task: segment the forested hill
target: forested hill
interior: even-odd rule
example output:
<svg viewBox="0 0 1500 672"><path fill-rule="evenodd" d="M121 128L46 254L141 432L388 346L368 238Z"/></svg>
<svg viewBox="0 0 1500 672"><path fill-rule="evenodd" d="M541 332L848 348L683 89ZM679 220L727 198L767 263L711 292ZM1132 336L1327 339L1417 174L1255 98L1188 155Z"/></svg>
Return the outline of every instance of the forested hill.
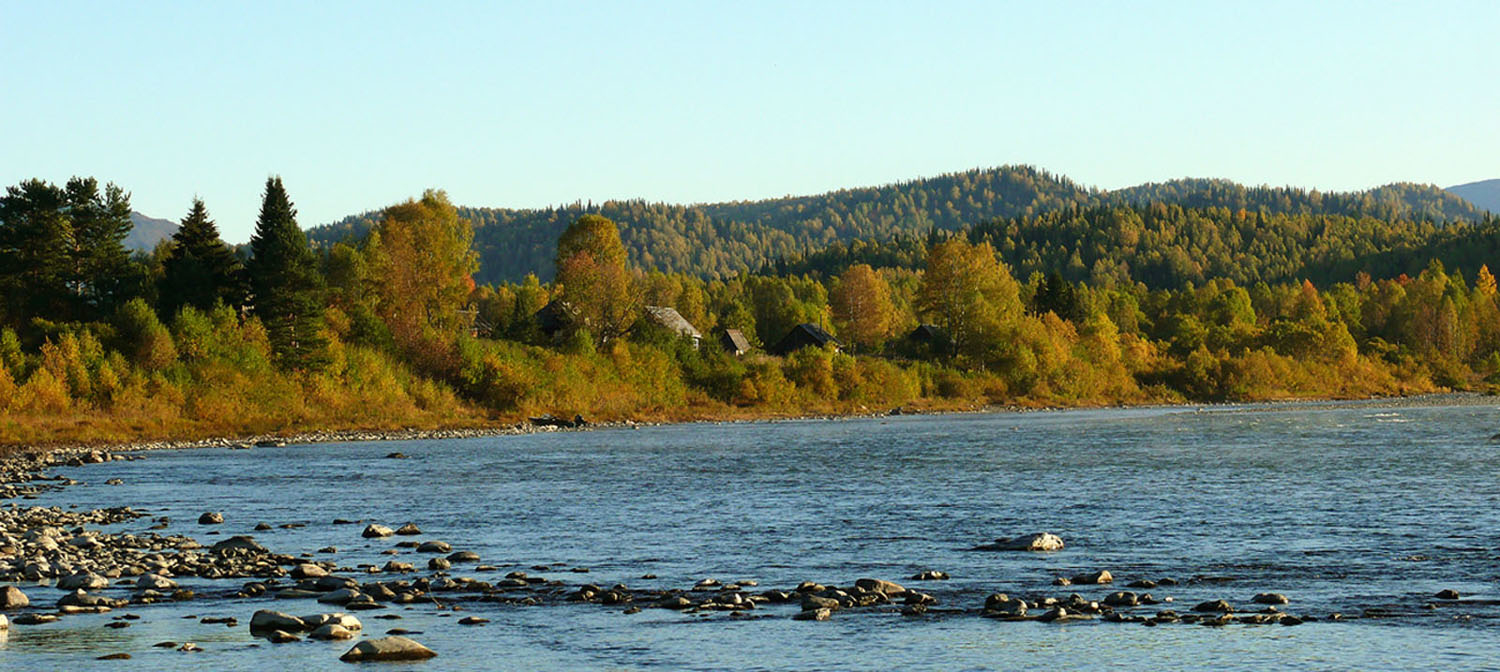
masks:
<svg viewBox="0 0 1500 672"><path fill-rule="evenodd" d="M1284 214L1367 216L1379 219L1421 219L1437 221L1474 220L1482 218L1484 211L1465 199L1435 186L1410 183L1395 183L1368 190L1355 192L1324 192L1287 187L1249 187L1223 179L1182 179L1161 183L1150 183L1109 192L1110 202L1130 205L1171 204L1191 208L1220 208Z"/></svg>
<svg viewBox="0 0 1500 672"><path fill-rule="evenodd" d="M534 272L544 280L551 278L555 241L566 225L584 213L597 213L616 221L633 264L717 279L853 241L887 241L924 234L930 230L956 231L985 222L1114 204L1153 202L1266 213L1365 215L1382 219L1413 219L1440 222L1478 219L1482 213L1471 204L1436 187L1400 184L1354 193L1324 193L1287 188L1248 187L1224 180L1181 180L1109 192L1083 187L1066 178L1025 165L975 170L877 187L850 189L812 196L685 206L631 200L543 209L460 208L460 215L473 222L480 263L479 282L514 281ZM324 245L362 237L377 215L366 213L309 231L313 242Z"/></svg>

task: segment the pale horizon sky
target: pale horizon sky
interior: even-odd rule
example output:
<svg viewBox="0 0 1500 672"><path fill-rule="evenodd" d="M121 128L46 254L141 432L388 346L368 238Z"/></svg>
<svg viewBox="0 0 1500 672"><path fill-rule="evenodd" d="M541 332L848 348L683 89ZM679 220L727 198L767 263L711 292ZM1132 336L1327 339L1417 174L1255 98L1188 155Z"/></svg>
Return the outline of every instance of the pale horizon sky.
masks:
<svg viewBox="0 0 1500 672"><path fill-rule="evenodd" d="M457 204L519 208L624 198L692 204L810 194L1006 164L1031 164L1101 189L1185 177L1222 177L1246 183L1357 191L1401 180L1448 186L1500 177L1500 2L925 2L680 2L398 3L372 2L0 2L0 178L7 187L34 176L60 183L77 174L115 182L131 192L135 210L177 221L200 196L230 243L249 239L266 177L281 174L307 228L442 188Z"/></svg>

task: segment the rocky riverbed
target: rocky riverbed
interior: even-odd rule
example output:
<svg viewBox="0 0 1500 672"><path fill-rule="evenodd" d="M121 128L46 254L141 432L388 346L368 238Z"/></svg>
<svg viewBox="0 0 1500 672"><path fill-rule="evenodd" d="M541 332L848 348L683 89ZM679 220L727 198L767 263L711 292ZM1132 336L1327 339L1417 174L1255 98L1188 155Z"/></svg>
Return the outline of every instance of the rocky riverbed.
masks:
<svg viewBox="0 0 1500 672"><path fill-rule="evenodd" d="M1000 622L1066 623L1083 621L1151 627L1190 624L1205 626L1294 626L1309 622L1457 614L1493 606L1492 602L1467 600L1454 589L1394 602L1386 599L1349 613L1312 613L1298 607L1297 596L1275 592L1276 586L1244 586L1227 577L1185 567L1178 577L1118 575L1106 567L1054 579L1049 589L971 592L947 589L949 575L937 568L897 577L810 577L796 585L761 586L756 580L703 578L689 585L663 586L651 574L640 575L641 585L589 582L589 568L556 564L489 563L460 539L434 540L410 522L328 519L320 536L326 547L269 549L252 535L218 535L223 516L207 511L196 520L173 520L128 506L82 510L24 505L27 498L77 482L51 473L56 469L146 458L142 454L77 449L16 456L0 463L0 571L0 629L34 627L86 614L112 614L102 628L127 629L153 618L155 605L192 603L215 613L236 613L236 603L258 604L271 597L284 609L244 608L236 616L204 616L200 623L248 630L271 646L305 640L357 641L342 660L418 659L443 654L419 644L420 634L399 627L403 609L455 614L449 628L482 628L491 621L480 615L457 616L499 606L537 608L586 605L627 615L662 609L695 618L827 620L897 615L909 619L984 618ZM1062 536L1040 533L979 544L972 552L1049 553L1065 547ZM386 544L387 562L346 565L337 560L337 545L372 539ZM190 654L212 645L173 640L155 644ZM1222 587L1213 598L1178 602L1179 590L1202 596L1206 587ZM141 651L98 651L100 657L124 659ZM370 627L375 620L389 621L390 627ZM269 521L256 530L273 530Z"/></svg>

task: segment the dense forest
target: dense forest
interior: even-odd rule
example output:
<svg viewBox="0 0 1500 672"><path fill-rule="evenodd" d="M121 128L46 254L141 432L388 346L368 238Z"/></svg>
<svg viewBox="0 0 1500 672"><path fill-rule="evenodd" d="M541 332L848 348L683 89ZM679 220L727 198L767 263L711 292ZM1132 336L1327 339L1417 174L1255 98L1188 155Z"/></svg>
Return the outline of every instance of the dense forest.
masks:
<svg viewBox="0 0 1500 672"><path fill-rule="evenodd" d="M1166 194L1201 193L1211 204L1114 201L1040 172L1018 169L950 175L951 184L988 182L995 193L1032 194L1031 205L980 217L980 200L910 228L895 223L923 216L929 182L756 204L681 208L627 204L556 210L527 226L554 276L492 282L482 273L485 228L438 190L368 215L337 241L314 246L297 224L294 203L279 177L266 182L253 238L238 254L221 240L206 203L191 201L175 235L149 255L128 256L129 194L81 177L60 186L34 179L7 188L0 205L0 444L230 435L322 429L479 425L547 414L605 419L675 419L977 407L990 404L1057 405L1389 395L1448 389L1487 389L1500 382L1500 301L1490 269L1500 226L1421 188L1400 186L1333 198L1294 190L1249 190L1218 182L1164 187ZM657 212L710 226L736 226L786 235L786 253L757 258L739 238L715 242L757 261L756 272L706 272L662 262L645 266L631 230L599 212ZM826 246L809 254L795 253L793 213L836 203L859 215L822 221ZM695 242L682 259L716 255Z"/></svg>
<svg viewBox="0 0 1500 672"><path fill-rule="evenodd" d="M1290 188L1249 187L1222 180L1182 180L1109 192L1087 189L1065 178L1028 166L1013 166L987 170L975 170L880 187L845 190L814 196L690 206L627 201L572 205L542 210L459 208L459 214L474 226L482 283L518 281L530 272L547 281L554 273L551 246L568 224L585 214L598 214L617 222L632 265L722 280L782 259L804 256L836 244L848 245L858 241L892 241L928 233L959 231L983 222L1016 218L1039 218L1049 213L1121 205L1165 204L1191 209L1216 208L1262 215L1327 216L1442 223L1479 221L1484 214L1466 201L1432 186L1396 184L1356 193L1328 193ZM358 240L380 217L374 211L309 231L314 243L325 247L341 240ZM1184 246L1209 246L1213 241L1183 240Z"/></svg>

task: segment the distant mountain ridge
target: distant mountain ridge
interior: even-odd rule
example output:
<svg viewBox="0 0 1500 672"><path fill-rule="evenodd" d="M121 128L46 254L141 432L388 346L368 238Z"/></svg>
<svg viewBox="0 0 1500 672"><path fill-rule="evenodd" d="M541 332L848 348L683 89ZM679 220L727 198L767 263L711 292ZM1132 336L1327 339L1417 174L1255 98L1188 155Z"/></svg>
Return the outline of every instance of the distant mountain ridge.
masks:
<svg viewBox="0 0 1500 672"><path fill-rule="evenodd" d="M131 217L132 229L123 242L124 246L129 250L134 251L151 252L161 241L171 237L175 234L179 227L177 223L169 220L150 217L136 211L131 211Z"/></svg>
<svg viewBox="0 0 1500 672"><path fill-rule="evenodd" d="M709 204L677 205L634 200L570 205L546 209L460 208L460 214L475 225L475 246L480 255L479 282L517 281L529 273L550 279L556 239L566 225L584 213L598 213L617 222L632 262L639 267L724 279L775 260L806 254L841 242L886 240L933 231L955 231L1003 218L1031 216L1073 208L1154 203L1280 214L1326 214L1440 222L1477 221L1485 214L1471 203L1434 186L1400 183L1358 192L1322 192L1285 187L1249 187L1223 179L1185 179L1109 191L1084 187L1067 178L1029 165L972 170L874 187L847 189L817 195ZM316 244L331 245L343 239L360 239L380 214L374 210L308 231Z"/></svg>
<svg viewBox="0 0 1500 672"><path fill-rule="evenodd" d="M1500 214L1500 179L1491 179L1448 187L1446 191L1466 200L1478 207L1487 210L1492 213Z"/></svg>

